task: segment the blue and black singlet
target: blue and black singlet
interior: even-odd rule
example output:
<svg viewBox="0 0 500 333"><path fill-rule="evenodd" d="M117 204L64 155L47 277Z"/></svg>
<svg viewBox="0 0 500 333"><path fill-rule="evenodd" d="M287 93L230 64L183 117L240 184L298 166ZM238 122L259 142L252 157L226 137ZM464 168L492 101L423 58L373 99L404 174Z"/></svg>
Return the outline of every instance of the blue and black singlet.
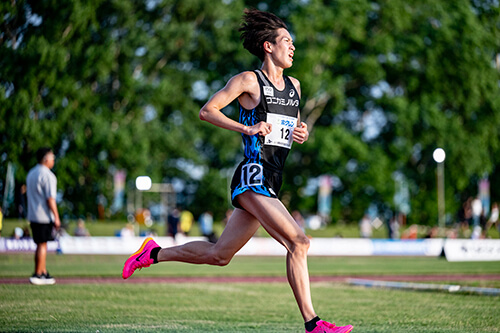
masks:
<svg viewBox="0 0 500 333"><path fill-rule="evenodd" d="M244 160L240 163L235 172L231 184L232 202L235 207L242 208L235 199L238 195L248 190L270 197L277 198L282 184L282 173L284 165L293 141L292 136L293 129L297 126L300 98L298 92L288 76L284 76L285 88L280 91L274 86L261 70L255 70L261 92L260 103L250 111L239 105L240 115L239 122L247 126L252 126L262 121L272 124L272 132L265 136L256 135L250 136L242 134L244 149Z"/></svg>

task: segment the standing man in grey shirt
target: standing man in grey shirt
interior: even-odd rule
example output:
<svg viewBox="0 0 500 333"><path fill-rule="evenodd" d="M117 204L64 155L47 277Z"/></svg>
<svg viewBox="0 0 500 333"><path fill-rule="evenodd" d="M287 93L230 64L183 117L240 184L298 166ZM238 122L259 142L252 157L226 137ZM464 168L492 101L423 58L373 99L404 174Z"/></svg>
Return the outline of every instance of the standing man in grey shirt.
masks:
<svg viewBox="0 0 500 333"><path fill-rule="evenodd" d="M58 229L61 225L56 203L57 183L57 178L51 170L54 166L55 162L55 156L52 149L44 147L39 149L36 153L38 164L29 171L27 178L28 219L31 223L33 239L37 246L35 254L35 271L33 275L30 279L31 284L42 285L54 284L55 280L48 272L46 268L47 242L54 240L53 231L54 228Z"/></svg>

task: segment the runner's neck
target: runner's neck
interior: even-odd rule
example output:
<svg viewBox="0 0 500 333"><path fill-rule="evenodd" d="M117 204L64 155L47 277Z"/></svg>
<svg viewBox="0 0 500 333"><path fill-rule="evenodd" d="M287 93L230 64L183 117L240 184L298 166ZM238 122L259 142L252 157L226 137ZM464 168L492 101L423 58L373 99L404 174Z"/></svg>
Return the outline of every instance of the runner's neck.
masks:
<svg viewBox="0 0 500 333"><path fill-rule="evenodd" d="M283 73L283 68L278 67L265 61L262 66L261 69L262 71L270 81L277 89L282 90L284 89L285 85L285 83Z"/></svg>

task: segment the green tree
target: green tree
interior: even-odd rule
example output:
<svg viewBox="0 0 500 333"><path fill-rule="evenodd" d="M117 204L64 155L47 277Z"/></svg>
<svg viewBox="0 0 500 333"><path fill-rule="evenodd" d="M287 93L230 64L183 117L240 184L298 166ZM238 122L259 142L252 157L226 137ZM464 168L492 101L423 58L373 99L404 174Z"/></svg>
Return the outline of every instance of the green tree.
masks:
<svg viewBox="0 0 500 333"><path fill-rule="evenodd" d="M222 2L176 1L58 1L13 1L1 4L2 22L0 73L2 91L0 95L2 168L8 160L20 167L16 176L19 183L24 181L27 170L35 164L34 151L45 144L54 147L58 160L55 168L68 212L76 214L96 213L96 196L103 194L110 198L112 191L111 171L118 169L126 169L130 180L141 174L150 174L155 182L167 181L172 178L191 179L189 171L178 166L184 161L193 166L211 163L214 168L234 164L235 149L239 147L238 137L231 138L224 132L210 128L198 120L198 110L210 92L222 86L221 77L235 71L224 59L228 56L238 58L238 44L235 32L242 6ZM223 143L227 144L225 154L216 153Z"/></svg>
<svg viewBox="0 0 500 333"><path fill-rule="evenodd" d="M286 73L299 78L302 90L302 119L308 123L311 133L309 143L294 146L286 168L283 196L289 207L315 212L315 198L304 194L309 181L323 174L335 175L339 181L334 189L333 220L357 220L371 203L394 212L395 177L403 176L409 185L411 204L410 222L433 223L437 220L433 150L439 145L446 150L446 193L448 212L454 212L460 204L461 197L475 194L474 181L486 174L492 174L492 183L497 182L500 116L499 73L497 55L500 49L499 6L495 1L481 0L446 2L423 0L410 3L401 0L309 1L194 1L158 0L140 1L23 0L0 3L0 174L5 174L7 163L12 162L17 168L16 179L20 185L35 162L33 155L37 148L46 145L54 147L58 160L55 168L64 200L64 211L76 215L96 212L96 198L102 194L110 201L112 194L112 173L118 169L126 169L130 187L137 175L149 174L155 182L175 181L183 189L179 199L196 211L209 210L222 214L228 204L224 190L227 175L242 158L240 135L198 121L198 112L209 96L224 86L230 77L242 71L257 68L260 62L241 47L237 30L244 7L254 7L276 13L289 23L296 44L295 65ZM235 102L222 111L237 120L237 107ZM214 204L202 199L214 192Z"/></svg>
<svg viewBox="0 0 500 333"><path fill-rule="evenodd" d="M497 163L499 116L495 111L499 109L499 71L491 65L500 48L498 4L486 1L465 1L445 2L419 1L411 3L393 0L389 1L309 1L295 11L290 18L297 32L297 71L302 80L303 92L306 97L303 115L314 126L312 143L300 148L294 161L310 161L311 177L325 173L338 174L343 184L337 194L344 206L343 216L352 211L351 219L359 219L371 201L389 205L394 210L392 199L394 192L393 174L397 171L403 174L410 182L412 211L409 217L410 222L423 223L435 223L437 213L435 197L435 164L432 160L432 151L440 145L447 151L446 176L448 211L453 212L459 205L458 196L475 176L491 172ZM318 163L313 154L328 155ZM289 171L297 170L296 164L289 164Z"/></svg>

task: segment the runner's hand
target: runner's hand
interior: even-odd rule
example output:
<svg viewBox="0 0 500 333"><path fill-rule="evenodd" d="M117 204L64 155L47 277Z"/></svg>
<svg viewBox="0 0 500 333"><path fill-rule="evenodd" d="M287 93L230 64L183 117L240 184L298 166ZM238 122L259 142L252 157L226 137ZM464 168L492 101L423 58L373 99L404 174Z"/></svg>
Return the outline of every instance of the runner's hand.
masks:
<svg viewBox="0 0 500 333"><path fill-rule="evenodd" d="M266 136L267 134L271 133L272 129L272 125L263 121L262 121L257 124L246 128L248 129L247 130L245 134L246 134L250 136L257 134L262 136Z"/></svg>
<svg viewBox="0 0 500 333"><path fill-rule="evenodd" d="M295 127L293 133L293 140L298 143L301 144L308 140L309 134L309 133L307 129L307 124L303 122L301 122L299 126Z"/></svg>

